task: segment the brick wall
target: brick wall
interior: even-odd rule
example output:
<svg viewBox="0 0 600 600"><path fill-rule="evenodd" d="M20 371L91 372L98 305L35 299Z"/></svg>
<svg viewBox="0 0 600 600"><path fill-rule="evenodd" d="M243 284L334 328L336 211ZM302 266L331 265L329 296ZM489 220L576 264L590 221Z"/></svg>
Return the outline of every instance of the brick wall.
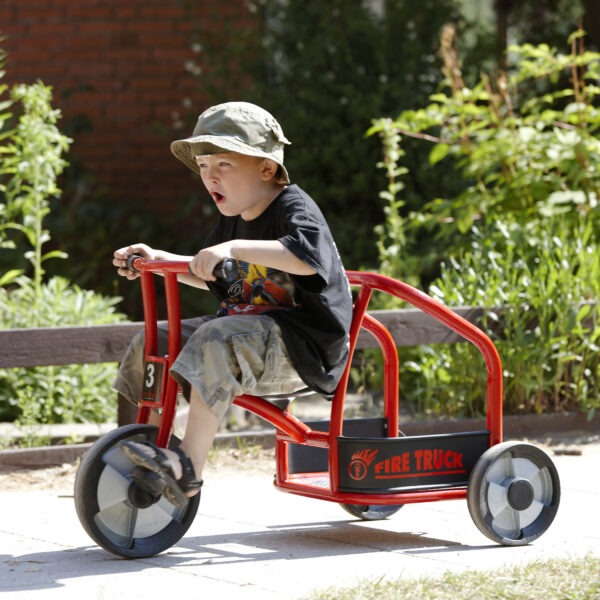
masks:
<svg viewBox="0 0 600 600"><path fill-rule="evenodd" d="M75 134L72 152L101 185L108 186L112 203L143 199L151 209L159 211L186 196L199 181L169 153L169 140L190 134L188 127L177 130L178 115L193 113L194 118L207 102L199 96L199 83L185 69L186 61L198 59L189 45L195 19L214 19L216 14L242 4L244 0L204 0L193 2L180 0L3 0L0 4L0 34L8 38L1 44L9 55L5 83L30 82L40 79L54 88L54 104L63 110L63 125L82 115L90 122L91 130ZM185 97L192 99L191 106L186 108L182 103Z"/></svg>

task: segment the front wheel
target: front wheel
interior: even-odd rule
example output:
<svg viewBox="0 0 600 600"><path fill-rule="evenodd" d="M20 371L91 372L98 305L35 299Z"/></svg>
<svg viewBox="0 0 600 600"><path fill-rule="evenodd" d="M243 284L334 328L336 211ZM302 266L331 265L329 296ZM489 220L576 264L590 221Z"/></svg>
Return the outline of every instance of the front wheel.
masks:
<svg viewBox="0 0 600 600"><path fill-rule="evenodd" d="M495 541L504 545L514 546L528 544L543 534L551 524L557 512L560 499L560 483L557 471L552 461L545 452L533 445L521 442L506 442L491 447L479 459L470 475L467 493L467 501L470 514L475 524L483 534Z"/></svg>
<svg viewBox="0 0 600 600"><path fill-rule="evenodd" d="M366 521L381 520L391 516L401 509L403 505L369 505L347 504L339 504L343 509L352 515Z"/></svg>
<svg viewBox="0 0 600 600"><path fill-rule="evenodd" d="M81 524L94 541L111 553L128 558L139 558L152 556L172 546L187 532L198 510L200 494L191 497L183 508L177 508L160 495L153 495L143 490L131 479L130 474L135 467L116 445L120 441L155 441L158 429L154 426L134 424L121 427L108 433L95 442L84 456L76 476L74 494L76 510Z"/></svg>

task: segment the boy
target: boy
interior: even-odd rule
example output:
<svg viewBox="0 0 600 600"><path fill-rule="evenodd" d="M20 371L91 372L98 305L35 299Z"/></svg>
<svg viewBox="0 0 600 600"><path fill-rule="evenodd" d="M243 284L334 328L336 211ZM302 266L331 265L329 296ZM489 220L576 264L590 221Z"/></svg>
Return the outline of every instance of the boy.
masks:
<svg viewBox="0 0 600 600"><path fill-rule="evenodd" d="M139 485L154 493L161 492L175 505L184 505L186 497L199 492L202 470L220 421L236 395L243 393L262 395L293 392L306 386L327 396L333 393L348 358L348 334L352 313L352 300L345 272L326 221L314 201L296 185L291 185L283 160L283 146L290 143L272 115L257 106L242 102L231 102L212 107L200 115L192 137L173 142L170 148L176 157L199 175L221 214L216 226L196 256L178 256L138 243L115 251L113 262L119 274L133 280L137 275L126 268L127 257L135 253L154 260L190 260L190 273L178 277L181 282L209 290L222 302L217 316L183 322L182 327L183 347L170 372L182 386L190 403L187 426L180 448L173 450L160 449L152 444L122 443L121 448L138 467L133 474ZM143 376L143 334L134 339L119 371L114 388L134 402L139 398ZM223 258L235 257L240 267L236 282L227 285L213 276L213 269Z"/></svg>

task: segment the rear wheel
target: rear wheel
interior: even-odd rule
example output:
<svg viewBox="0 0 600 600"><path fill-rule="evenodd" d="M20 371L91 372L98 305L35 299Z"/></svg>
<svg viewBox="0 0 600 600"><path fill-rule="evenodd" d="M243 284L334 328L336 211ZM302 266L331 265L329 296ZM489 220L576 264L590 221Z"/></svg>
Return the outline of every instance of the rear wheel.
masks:
<svg viewBox="0 0 600 600"><path fill-rule="evenodd" d="M178 508L159 495L153 495L143 490L131 479L130 474L135 467L118 448L117 443L122 440L137 441L156 441L157 427L136 424L121 427L103 436L94 443L83 458L76 477L74 494L76 510L81 524L93 540L109 552L123 557L136 558L152 556L172 546L185 534L193 521L199 506L200 494L190 498L184 507ZM179 440L172 440L172 445L176 445Z"/></svg>
<svg viewBox="0 0 600 600"><path fill-rule="evenodd" d="M391 516L401 509L403 505L369 505L347 504L339 504L343 509L352 515L366 521L381 520Z"/></svg>
<svg viewBox="0 0 600 600"><path fill-rule="evenodd" d="M481 532L492 540L505 545L515 546L529 543L543 534L551 524L557 512L560 499L560 483L557 471L552 461L547 454L535 446L520 442L506 442L492 447L481 456L470 475L467 493L468 508L474 522Z"/></svg>

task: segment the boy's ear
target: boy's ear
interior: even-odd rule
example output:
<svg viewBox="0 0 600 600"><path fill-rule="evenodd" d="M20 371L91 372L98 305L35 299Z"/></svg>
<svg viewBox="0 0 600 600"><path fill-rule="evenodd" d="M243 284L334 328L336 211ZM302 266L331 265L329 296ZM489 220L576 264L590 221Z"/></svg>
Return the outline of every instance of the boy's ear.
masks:
<svg viewBox="0 0 600 600"><path fill-rule="evenodd" d="M277 173L279 165L274 161L265 157L260 167L262 177L264 181L268 181L275 177Z"/></svg>

